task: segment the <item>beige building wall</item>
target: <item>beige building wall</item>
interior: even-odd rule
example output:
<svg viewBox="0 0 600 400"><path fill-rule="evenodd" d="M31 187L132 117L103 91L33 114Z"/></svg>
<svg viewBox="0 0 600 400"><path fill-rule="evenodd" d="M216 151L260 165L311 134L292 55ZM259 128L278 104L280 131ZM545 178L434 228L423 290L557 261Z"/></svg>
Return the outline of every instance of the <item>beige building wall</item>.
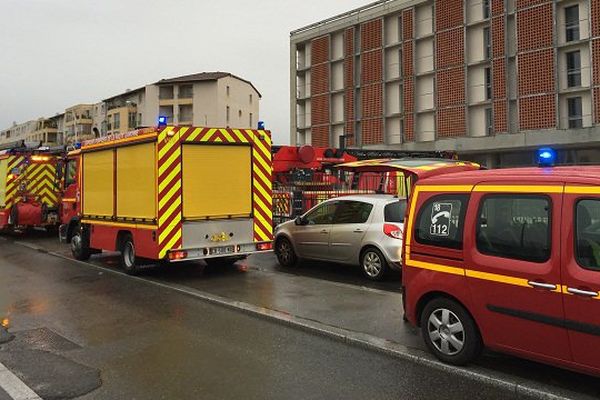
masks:
<svg viewBox="0 0 600 400"><path fill-rule="evenodd" d="M241 128L256 128L259 117L259 95L253 87L249 83L230 77L225 77L217 81L217 126ZM227 118L227 109L229 109L229 118Z"/></svg>

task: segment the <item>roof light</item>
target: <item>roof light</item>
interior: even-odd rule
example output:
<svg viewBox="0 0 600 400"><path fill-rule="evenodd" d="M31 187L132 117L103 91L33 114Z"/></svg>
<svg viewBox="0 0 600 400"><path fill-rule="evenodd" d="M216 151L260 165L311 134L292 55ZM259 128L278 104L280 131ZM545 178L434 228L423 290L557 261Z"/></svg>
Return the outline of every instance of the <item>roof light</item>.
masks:
<svg viewBox="0 0 600 400"><path fill-rule="evenodd" d="M554 149L547 147L549 148L540 148L538 151L538 166L543 167L550 167L554 166L556 159L556 153Z"/></svg>
<svg viewBox="0 0 600 400"><path fill-rule="evenodd" d="M158 127L167 125L167 117L165 116L159 116L158 119Z"/></svg>
<svg viewBox="0 0 600 400"><path fill-rule="evenodd" d="M258 130L263 130L265 129L265 125L264 121L258 121Z"/></svg>

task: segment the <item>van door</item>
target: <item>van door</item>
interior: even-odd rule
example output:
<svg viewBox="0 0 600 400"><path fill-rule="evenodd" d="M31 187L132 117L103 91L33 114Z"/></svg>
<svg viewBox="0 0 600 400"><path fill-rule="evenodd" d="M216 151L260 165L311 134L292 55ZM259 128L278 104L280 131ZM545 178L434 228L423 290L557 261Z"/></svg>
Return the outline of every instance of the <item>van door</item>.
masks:
<svg viewBox="0 0 600 400"><path fill-rule="evenodd" d="M573 186L566 190L563 214L564 249L563 254L563 298L565 310L565 325L568 330L574 362L600 370L600 196L585 194L585 187L577 187Z"/></svg>
<svg viewBox="0 0 600 400"><path fill-rule="evenodd" d="M487 345L510 351L524 352L548 359L571 360L567 330L561 325L564 315L560 286L561 280L560 272L562 184L537 189L533 183L527 186L504 186L489 184L479 185L474 188L466 225L469 230L465 235L465 254L466 274L473 301L474 310Z"/></svg>

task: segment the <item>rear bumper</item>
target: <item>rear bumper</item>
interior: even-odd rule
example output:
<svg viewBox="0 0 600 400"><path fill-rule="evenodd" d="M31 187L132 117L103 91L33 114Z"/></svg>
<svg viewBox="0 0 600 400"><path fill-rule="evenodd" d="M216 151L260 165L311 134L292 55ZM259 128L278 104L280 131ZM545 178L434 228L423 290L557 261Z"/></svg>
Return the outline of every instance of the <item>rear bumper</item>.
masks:
<svg viewBox="0 0 600 400"><path fill-rule="evenodd" d="M193 248L172 250L168 252L166 259L169 262L174 263L188 261L212 259L222 258L237 257L244 258L254 254L268 253L273 251L272 246L272 242L257 242L253 243L230 245L235 248L235 251L218 254L213 253L214 249L225 247L228 245L202 248ZM256 248L260 245L270 245L270 249L260 250ZM182 258L171 258L171 254L179 254Z"/></svg>

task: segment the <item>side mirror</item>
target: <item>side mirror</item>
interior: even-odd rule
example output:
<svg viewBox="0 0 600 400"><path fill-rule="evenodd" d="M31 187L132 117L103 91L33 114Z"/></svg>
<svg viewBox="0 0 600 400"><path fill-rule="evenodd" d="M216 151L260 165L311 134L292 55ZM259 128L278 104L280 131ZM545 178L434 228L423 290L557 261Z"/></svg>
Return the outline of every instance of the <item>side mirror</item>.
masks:
<svg viewBox="0 0 600 400"><path fill-rule="evenodd" d="M305 220L300 216L297 216L295 220L295 225L303 225L305 224Z"/></svg>

